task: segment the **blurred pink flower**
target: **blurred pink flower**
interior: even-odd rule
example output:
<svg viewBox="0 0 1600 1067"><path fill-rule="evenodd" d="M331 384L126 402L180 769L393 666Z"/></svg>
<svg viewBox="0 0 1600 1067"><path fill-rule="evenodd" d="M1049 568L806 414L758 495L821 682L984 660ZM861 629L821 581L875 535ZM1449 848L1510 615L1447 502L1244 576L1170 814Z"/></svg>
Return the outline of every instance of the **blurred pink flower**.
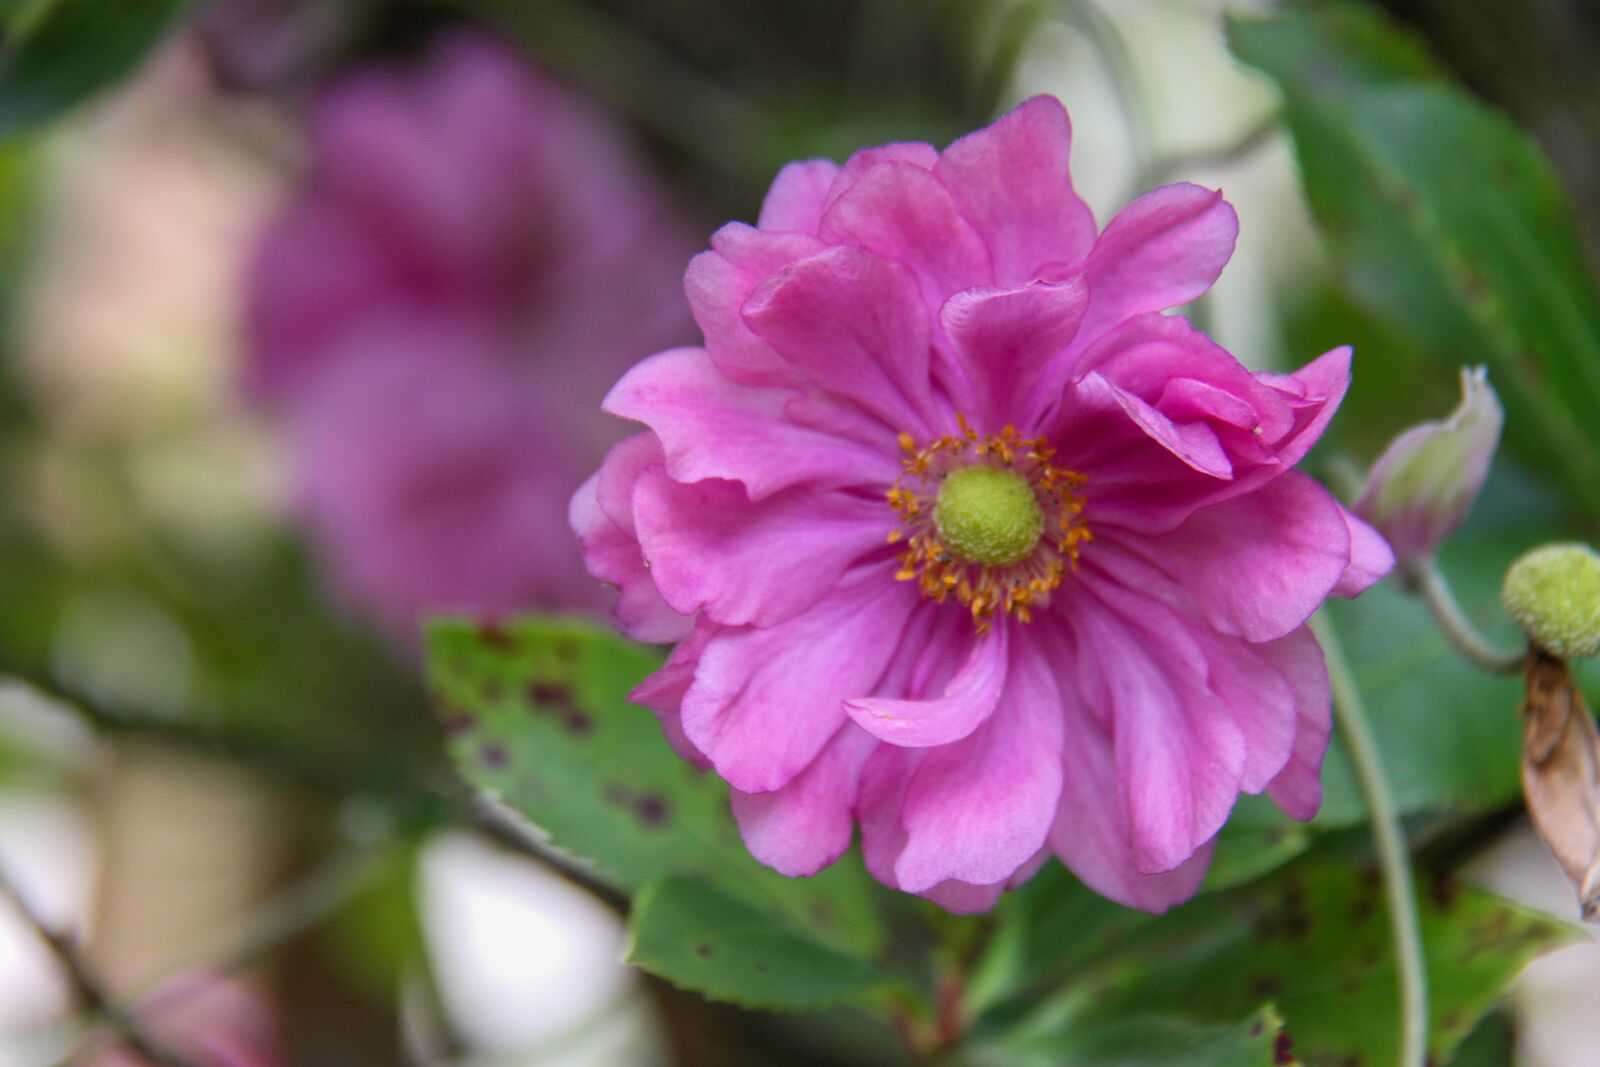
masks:
<svg viewBox="0 0 1600 1067"><path fill-rule="evenodd" d="M248 384L260 400L279 409L288 432L302 510L326 567L350 602L405 634L424 610L494 611L532 607L600 607L563 522L565 500L617 434L594 410L608 383L641 355L688 333L677 277L688 247L659 193L605 119L485 39L457 36L440 43L418 69L379 68L349 75L320 98L311 118L311 172L263 240L250 287Z"/></svg>
<svg viewBox="0 0 1600 1067"><path fill-rule="evenodd" d="M1294 818L1317 810L1331 704L1322 653L1304 623L1328 595L1355 595L1393 564L1382 539L1294 466L1320 435L1348 386L1349 349L1333 350L1292 375L1251 373L1182 317L1160 314L1205 292L1232 253L1237 220L1218 192L1178 183L1140 197L1101 231L1069 183L1069 118L1056 100L1039 97L941 153L922 143L861 150L840 168L822 160L789 165L777 176L755 227L730 223L691 264L685 282L706 346L661 352L627 373L604 407L649 429L619 445L571 504L591 572L622 589L616 620L628 635L678 646L634 696L657 711L678 750L727 779L746 844L760 860L789 875L809 875L838 858L860 822L866 863L879 880L961 911L982 910L1053 851L1093 889L1127 904L1158 911L1194 893L1238 792L1267 793Z"/></svg>

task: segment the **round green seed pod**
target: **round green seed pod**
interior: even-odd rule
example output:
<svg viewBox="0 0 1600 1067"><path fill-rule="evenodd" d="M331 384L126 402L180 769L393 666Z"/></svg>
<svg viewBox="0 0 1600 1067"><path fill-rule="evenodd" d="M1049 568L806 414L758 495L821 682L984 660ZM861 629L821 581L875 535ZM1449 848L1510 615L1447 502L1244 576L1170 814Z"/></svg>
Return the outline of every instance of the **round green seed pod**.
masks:
<svg viewBox="0 0 1600 1067"><path fill-rule="evenodd" d="M1502 588L1502 601L1509 612L1518 620L1535 646L1561 659L1584 658L1600 654L1600 555L1587 545L1579 543L1556 543L1535 548L1518 558L1507 572Z"/></svg>

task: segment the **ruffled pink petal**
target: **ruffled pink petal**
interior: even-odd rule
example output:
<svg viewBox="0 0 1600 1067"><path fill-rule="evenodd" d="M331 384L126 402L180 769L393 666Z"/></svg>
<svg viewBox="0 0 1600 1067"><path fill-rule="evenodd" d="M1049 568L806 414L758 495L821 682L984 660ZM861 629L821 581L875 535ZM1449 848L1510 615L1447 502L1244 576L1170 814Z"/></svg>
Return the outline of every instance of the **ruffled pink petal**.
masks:
<svg viewBox="0 0 1600 1067"><path fill-rule="evenodd" d="M1224 438L1234 463L1255 466L1275 459L1271 446L1296 427L1296 403L1249 371L1230 354L1182 316L1149 312L1134 316L1106 332L1076 360L1075 375L1094 370L1120 388L1142 398L1175 423L1207 422Z"/></svg>
<svg viewBox="0 0 1600 1067"><path fill-rule="evenodd" d="M1211 287L1232 254L1238 230L1237 217L1220 192L1180 182L1151 191L1124 208L1101 233L1083 267L1089 281L1091 299L1077 343L1086 346L1111 327L1139 313L1169 309L1190 302Z"/></svg>
<svg viewBox="0 0 1600 1067"><path fill-rule="evenodd" d="M656 586L669 605L685 616L703 611L710 619L725 625L773 625L806 609L832 589L855 560L883 546L885 526L890 525L882 501L840 492L788 489L755 503L738 484L714 478L688 484L672 481L660 467L644 472L635 491L634 508L641 547Z"/></svg>
<svg viewBox="0 0 1600 1067"><path fill-rule="evenodd" d="M1346 509L1341 509L1350 533L1350 561L1330 595L1348 598L1354 597L1387 575L1396 563L1396 557L1390 545L1376 529Z"/></svg>
<svg viewBox="0 0 1600 1067"><path fill-rule="evenodd" d="M939 307L951 293L975 286L994 284L988 250L970 223L958 211L948 189L932 173L914 164L882 163L868 168L836 197L825 211L818 232L824 240L836 245L859 246L908 266L915 274L928 307Z"/></svg>
<svg viewBox="0 0 1600 1067"><path fill-rule="evenodd" d="M790 264L822 250L826 246L813 236L797 232L764 232L741 223L729 223L713 234L711 250L693 257L684 276L684 287L695 321L705 336L706 348L713 363L728 379L751 386L795 385L801 377L745 325L740 309L759 285Z"/></svg>
<svg viewBox="0 0 1600 1067"><path fill-rule="evenodd" d="M1076 640L1074 682L1091 710L1110 726L1116 767L1117 801L1124 807L1135 862L1141 873L1154 874L1174 870L1220 829L1235 802L1247 760L1249 741L1236 720L1218 708L1214 694L1196 684L1206 664L1202 625L1153 614L1149 601L1129 603L1125 595L1110 603L1085 594L1073 599L1069 617Z"/></svg>
<svg viewBox="0 0 1600 1067"><path fill-rule="evenodd" d="M1105 411L1113 404L1120 409L1129 421L1168 453L1199 473L1213 479L1231 480L1234 473L1231 461L1213 429L1205 423L1175 423L1143 399L1109 381L1097 372L1091 372L1076 386L1077 399L1087 407Z"/></svg>
<svg viewBox="0 0 1600 1067"><path fill-rule="evenodd" d="M1055 283L1036 282L1009 289L977 288L955 293L940 311L941 323L970 385L971 401L963 401L963 409L978 420L979 425L996 429L1008 424L1026 428L1032 427L1041 411L1057 398L1038 386L1039 370L1067 347L1076 333L1087 303L1087 285L1080 275Z"/></svg>
<svg viewBox="0 0 1600 1067"><path fill-rule="evenodd" d="M681 716L682 700L693 680L700 656L708 642L721 628L701 618L696 620L690 633L675 646L662 667L644 679L629 695L630 700L651 710L658 719L668 742L678 755L701 770L711 769L710 761L693 744L684 733Z"/></svg>
<svg viewBox="0 0 1600 1067"><path fill-rule="evenodd" d="M926 171L932 171L939 158L938 150L926 142L894 142L885 145L869 147L858 150L849 156L834 178L824 200L824 210L871 169L886 164L902 164Z"/></svg>
<svg viewBox="0 0 1600 1067"><path fill-rule="evenodd" d="M940 698L921 700L858 698L845 701L845 709L861 728L883 742L910 747L933 747L960 741L982 725L996 709L1006 682L1010 626L1003 623L973 641L964 664L951 679Z"/></svg>
<svg viewBox="0 0 1600 1067"><path fill-rule="evenodd" d="M1124 618L1137 620L1146 632L1163 634L1168 646L1162 667L1192 714L1233 719L1246 743L1238 789L1258 794L1289 760L1296 732L1296 688L1264 646L1213 630L1202 618L1202 609L1178 577L1120 544L1099 541L1079 573L1081 583L1101 599L1116 606Z"/></svg>
<svg viewBox="0 0 1600 1067"><path fill-rule="evenodd" d="M1076 263L1085 258L1096 240L1096 225L1091 211L1073 190L1070 171L1071 125L1065 108L1054 97L1040 96L1030 99L989 126L956 141L943 154L933 172L951 189L960 210L984 237L992 255L996 280L1001 285L1014 285L1033 280L1046 263Z"/></svg>
<svg viewBox="0 0 1600 1067"><path fill-rule="evenodd" d="M1102 679L1070 669L1078 654L1058 635L1046 634L1049 653L1056 662L1063 705L1063 787L1060 803L1048 838L1050 850L1092 890L1119 903L1157 914L1188 899L1198 890L1210 862L1212 845L1206 842L1172 871L1150 874L1141 869L1133 845L1133 834L1121 797L1111 732L1079 694L1079 683L1087 681L1094 687Z"/></svg>
<svg viewBox="0 0 1600 1067"><path fill-rule="evenodd" d="M781 788L806 767L845 721L844 699L873 692L897 648L908 618L924 601L914 589L888 579L880 567L868 567L846 577L812 608L780 624L760 629L741 628L722 631L708 643L682 707L685 733L733 787L746 792L766 792Z"/></svg>
<svg viewBox="0 0 1600 1067"><path fill-rule="evenodd" d="M1303 821L1311 819L1320 807L1323 795L1321 769L1331 733L1331 691L1324 655L1315 637L1308 628L1302 628L1279 640L1260 646L1262 653L1273 659L1294 686L1297 727L1292 754L1285 766L1267 786L1266 793L1287 816Z"/></svg>
<svg viewBox="0 0 1600 1067"><path fill-rule="evenodd" d="M800 261L763 285L744 306L746 323L810 382L875 414L889 426L925 438L935 421L929 379L930 343L928 314L909 272L901 265L858 247L837 247Z"/></svg>
<svg viewBox="0 0 1600 1067"><path fill-rule="evenodd" d="M982 727L961 741L929 749L906 787L901 816L906 841L894 862L895 882L904 890L921 893L950 880L981 886L1004 882L1043 847L1062 789L1060 698L1052 672L1031 641L1019 640L1013 646L1002 705Z"/></svg>
<svg viewBox="0 0 1600 1067"><path fill-rule="evenodd" d="M649 425L663 444L667 472L674 480L688 482L717 477L743 483L751 499L759 500L788 487L803 484L829 486L889 484L899 472L894 453L793 423L785 417L785 408L794 395L785 390L737 385L723 376L699 348L663 352L639 363L618 382L602 404L606 412Z"/></svg>
<svg viewBox="0 0 1600 1067"><path fill-rule="evenodd" d="M849 846L853 831L852 814L860 771L877 742L851 724L844 725L809 766L780 789L766 793L732 792L732 808L747 848L757 860L790 877L810 876L833 863Z"/></svg>
<svg viewBox="0 0 1600 1067"><path fill-rule="evenodd" d="M758 228L764 231L793 231L815 236L828 192L840 168L830 160L815 159L789 163L780 169L763 202L758 219Z"/></svg>
<svg viewBox="0 0 1600 1067"><path fill-rule="evenodd" d="M575 494L569 505L569 522L582 547L585 566L594 577L617 588L619 596L613 610L613 618L619 630L631 639L651 643L670 643L688 635L693 620L670 608L659 593L645 564L637 539L622 529L600 506L598 488L602 475L597 471Z"/></svg>
<svg viewBox="0 0 1600 1067"><path fill-rule="evenodd" d="M1300 627L1330 594L1351 564L1352 538L1345 511L1324 487L1297 471L1290 470L1253 492L1196 511L1185 523L1169 533L1143 539L1126 538L1124 542L1150 559L1189 590L1209 623L1221 631L1259 643L1281 637Z"/></svg>
<svg viewBox="0 0 1600 1067"><path fill-rule="evenodd" d="M1298 463L1318 440L1336 411L1349 387L1352 349L1343 345L1326 353L1289 375L1257 374L1258 379L1272 386L1288 399L1294 413L1294 427L1273 443L1279 462L1286 467Z"/></svg>

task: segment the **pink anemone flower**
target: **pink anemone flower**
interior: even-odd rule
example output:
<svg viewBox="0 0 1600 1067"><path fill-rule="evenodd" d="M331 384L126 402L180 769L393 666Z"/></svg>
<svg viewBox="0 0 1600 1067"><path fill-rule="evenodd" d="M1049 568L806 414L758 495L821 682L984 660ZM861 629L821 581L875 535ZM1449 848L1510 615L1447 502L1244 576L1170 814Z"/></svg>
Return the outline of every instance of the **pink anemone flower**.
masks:
<svg viewBox="0 0 1600 1067"><path fill-rule="evenodd" d="M618 587L617 625L636 640L677 643L664 667L636 690L682 754L726 779L746 845L759 860L788 875L810 875L841 856L859 823L865 864L880 881L959 911L983 910L1053 853L1096 892L1156 912L1194 894L1238 793L1266 793L1293 818L1308 819L1321 804L1320 766L1330 733L1330 693L1322 653L1305 623L1326 597L1355 595L1393 566L1387 544L1311 478L1292 469L1322 433L1348 386L1350 349L1335 349L1292 374L1253 373L1181 316L1161 314L1204 293L1234 248L1237 218L1219 192L1181 183L1148 192L1100 230L1069 181L1070 120L1057 100L1039 97L946 149L900 143L782 169L754 227L730 223L690 265L684 282L706 346L661 352L631 369L608 394L605 410L649 428L617 446L570 507L592 574Z"/></svg>

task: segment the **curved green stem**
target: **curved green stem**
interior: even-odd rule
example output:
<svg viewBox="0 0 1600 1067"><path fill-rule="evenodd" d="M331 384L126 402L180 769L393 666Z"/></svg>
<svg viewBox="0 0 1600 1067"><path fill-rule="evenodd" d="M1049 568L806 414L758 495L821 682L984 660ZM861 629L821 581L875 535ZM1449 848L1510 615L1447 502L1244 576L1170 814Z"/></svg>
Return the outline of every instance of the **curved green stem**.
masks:
<svg viewBox="0 0 1600 1067"><path fill-rule="evenodd" d="M1405 578L1423 599L1439 629L1457 652L1479 669L1495 674L1514 674L1521 670L1527 653L1525 648L1503 649L1497 648L1480 634L1462 610L1435 559L1430 556L1406 565Z"/></svg>
<svg viewBox="0 0 1600 1067"><path fill-rule="evenodd" d="M1424 1067L1427 1055L1427 987L1415 890L1409 855L1396 808L1364 707L1337 633L1327 619L1320 614L1311 620L1311 626L1323 648L1329 674L1335 719L1367 808L1385 889L1399 984L1401 1020L1399 1067Z"/></svg>

